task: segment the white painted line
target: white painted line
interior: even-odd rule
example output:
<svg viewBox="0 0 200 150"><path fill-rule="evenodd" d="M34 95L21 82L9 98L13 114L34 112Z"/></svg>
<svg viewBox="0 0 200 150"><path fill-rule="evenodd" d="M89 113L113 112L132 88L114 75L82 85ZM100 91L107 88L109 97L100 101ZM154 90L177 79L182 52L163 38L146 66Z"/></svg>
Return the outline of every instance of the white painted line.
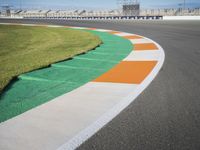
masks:
<svg viewBox="0 0 200 150"><path fill-rule="evenodd" d="M130 40L132 44L136 44L149 43L153 43L151 41L144 38L140 39L134 39Z"/></svg>
<svg viewBox="0 0 200 150"><path fill-rule="evenodd" d="M7 121L0 124L0 147L9 150L17 149L22 150L36 150L34 149L43 150L45 149L50 150L54 150L62 145L62 144L71 139L77 134L89 126L114 106L122 99L131 93L138 86L131 84L101 83L95 82L90 82L85 85L73 91L63 95L51 101L24 113Z"/></svg>
<svg viewBox="0 0 200 150"><path fill-rule="evenodd" d="M146 38L140 35L134 34L130 34L133 36L137 36L142 38Z"/></svg>
<svg viewBox="0 0 200 150"><path fill-rule="evenodd" d="M159 60L161 56L161 51L159 50L146 50L144 51L133 51L123 60L126 61L146 61Z"/></svg>
<svg viewBox="0 0 200 150"><path fill-rule="evenodd" d="M113 35L122 36L132 36L133 34L121 32L122 33L116 33Z"/></svg>
<svg viewBox="0 0 200 150"><path fill-rule="evenodd" d="M105 32L111 32L112 30L101 29L97 29L94 31Z"/></svg>
<svg viewBox="0 0 200 150"><path fill-rule="evenodd" d="M81 27L70 27L68 28L77 29L87 29L89 28Z"/></svg>
<svg viewBox="0 0 200 150"><path fill-rule="evenodd" d="M19 25L28 26L35 26L37 25L31 24L21 24Z"/></svg>
<svg viewBox="0 0 200 150"><path fill-rule="evenodd" d="M12 25L12 23L0 23L0 25Z"/></svg>
<svg viewBox="0 0 200 150"><path fill-rule="evenodd" d="M150 39L146 38L155 44L156 44L160 51L160 57L157 64L152 71L144 81L139 85L137 87L134 91L132 91L130 95L129 95L123 99L111 109L92 124L75 136L69 141L68 141L56 150L73 150L80 146L83 143L93 135L97 132L104 126L109 122L115 117L124 109L131 103L144 91L157 75L162 67L165 59L165 55L164 51L161 46L157 43Z"/></svg>
<svg viewBox="0 0 200 150"><path fill-rule="evenodd" d="M101 83L91 82L75 90L37 107L20 115L0 124L0 147L4 149L45 149L52 150L58 148L58 150L68 150L75 149L92 136L116 116L139 96L142 92L152 81L158 73L163 65L165 57L164 51L160 45L150 39L144 38L157 45L159 53L150 51L143 53L136 52L134 57L134 52L125 59L129 60L144 59L144 58L151 59L155 58L158 62L152 71L140 85L109 83ZM88 28L76 27L70 27L76 29L86 29ZM148 52L152 56L146 56Z"/></svg>
<svg viewBox="0 0 200 150"><path fill-rule="evenodd" d="M163 20L200 20L200 16L163 16Z"/></svg>

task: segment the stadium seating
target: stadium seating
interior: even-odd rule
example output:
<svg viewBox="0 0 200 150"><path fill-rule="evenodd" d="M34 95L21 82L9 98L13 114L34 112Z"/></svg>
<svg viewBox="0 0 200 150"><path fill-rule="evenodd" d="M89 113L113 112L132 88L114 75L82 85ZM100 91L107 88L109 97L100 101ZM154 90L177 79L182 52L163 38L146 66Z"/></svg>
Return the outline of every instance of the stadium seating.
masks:
<svg viewBox="0 0 200 150"><path fill-rule="evenodd" d="M114 10L69 10L11 10L11 17L15 17L34 18L51 18L76 19L96 19L94 18L101 19L148 19L148 18L152 19L156 18L156 15L158 19L160 15L161 16L173 16L192 15L190 16L196 15L200 15L200 8L190 9L184 9L180 8L176 9L173 8L169 9L144 9L140 10L140 15L138 16L123 16L122 10L118 9ZM1 17L2 15L2 13L0 13Z"/></svg>

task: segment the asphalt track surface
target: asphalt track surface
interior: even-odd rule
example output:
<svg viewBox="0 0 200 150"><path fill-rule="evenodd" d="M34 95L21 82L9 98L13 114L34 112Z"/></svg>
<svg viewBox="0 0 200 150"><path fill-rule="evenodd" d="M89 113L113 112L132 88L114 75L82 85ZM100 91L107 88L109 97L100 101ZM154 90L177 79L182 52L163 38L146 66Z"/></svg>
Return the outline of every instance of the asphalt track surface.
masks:
<svg viewBox="0 0 200 150"><path fill-rule="evenodd" d="M164 48L166 57L164 65L158 76L156 78L151 84L135 101L95 135L79 147L80 150L88 150L92 149L101 150L162 150L200 150L200 21L116 21L70 21L48 20L0 20L0 22L31 23L57 24L62 25L89 27L118 30L120 31L138 34L145 36L159 43Z"/></svg>

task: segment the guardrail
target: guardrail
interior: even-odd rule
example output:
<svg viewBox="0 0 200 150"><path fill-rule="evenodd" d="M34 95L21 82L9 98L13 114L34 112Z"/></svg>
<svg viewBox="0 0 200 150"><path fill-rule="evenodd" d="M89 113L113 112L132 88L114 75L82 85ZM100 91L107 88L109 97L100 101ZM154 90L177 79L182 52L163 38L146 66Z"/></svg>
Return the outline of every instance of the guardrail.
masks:
<svg viewBox="0 0 200 150"><path fill-rule="evenodd" d="M19 16L12 16L8 17L4 16L0 16L1 19L23 19L25 17Z"/></svg>
<svg viewBox="0 0 200 150"><path fill-rule="evenodd" d="M163 20L200 20L200 16L163 16Z"/></svg>
<svg viewBox="0 0 200 150"><path fill-rule="evenodd" d="M62 16L46 17L30 17L27 16L23 18L30 19L58 19L73 20L162 20L163 18L163 16L92 16L82 17L78 16L74 17L76 16L66 17L67 16L63 17Z"/></svg>
<svg viewBox="0 0 200 150"><path fill-rule="evenodd" d="M9 19L41 19L53 19L70 20L200 20L200 16L88 16L86 17L74 16L68 17L70 16L54 16L50 17L38 16L16 16L6 17L0 16L0 18Z"/></svg>

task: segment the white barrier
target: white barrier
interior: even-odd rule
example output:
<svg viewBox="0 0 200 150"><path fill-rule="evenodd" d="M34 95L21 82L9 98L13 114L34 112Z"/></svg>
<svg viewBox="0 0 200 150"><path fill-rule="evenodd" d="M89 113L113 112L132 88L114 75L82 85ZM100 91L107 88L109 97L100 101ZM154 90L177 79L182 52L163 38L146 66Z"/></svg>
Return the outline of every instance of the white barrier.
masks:
<svg viewBox="0 0 200 150"><path fill-rule="evenodd" d="M14 16L8 17L0 16L0 20L1 18L4 19L23 19L25 17L21 16Z"/></svg>
<svg viewBox="0 0 200 150"><path fill-rule="evenodd" d="M56 19L73 20L200 20L200 16L97 16L91 17L93 16L87 17L82 17L78 16L80 17L75 16L71 17L27 17L29 16L25 17L19 16L5 17L1 17L0 15L0 18L11 19L24 19L22 18L29 19Z"/></svg>
<svg viewBox="0 0 200 150"><path fill-rule="evenodd" d="M163 20L200 20L200 16L163 16Z"/></svg>
<svg viewBox="0 0 200 150"><path fill-rule="evenodd" d="M89 16L85 17L87 16L84 17L80 16L64 17L60 16L52 17L31 17L27 16L23 18L30 19L57 19L72 20L162 20L162 16L91 16L87 17Z"/></svg>

